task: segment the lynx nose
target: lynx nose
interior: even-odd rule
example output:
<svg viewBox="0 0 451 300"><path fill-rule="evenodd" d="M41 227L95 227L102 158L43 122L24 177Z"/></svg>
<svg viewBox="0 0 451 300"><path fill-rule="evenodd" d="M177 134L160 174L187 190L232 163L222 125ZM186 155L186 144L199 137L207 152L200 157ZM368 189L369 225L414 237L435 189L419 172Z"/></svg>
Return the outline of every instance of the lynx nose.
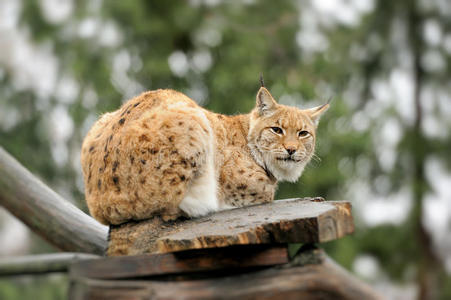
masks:
<svg viewBox="0 0 451 300"><path fill-rule="evenodd" d="M296 149L293 147L288 147L290 148L286 148L286 150L290 156L296 152Z"/></svg>

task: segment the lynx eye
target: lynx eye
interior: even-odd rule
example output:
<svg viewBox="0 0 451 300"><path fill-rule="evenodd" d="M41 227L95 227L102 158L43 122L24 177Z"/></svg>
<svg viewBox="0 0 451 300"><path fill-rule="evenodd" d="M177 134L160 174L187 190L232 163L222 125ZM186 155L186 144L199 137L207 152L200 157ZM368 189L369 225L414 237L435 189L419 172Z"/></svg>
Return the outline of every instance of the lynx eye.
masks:
<svg viewBox="0 0 451 300"><path fill-rule="evenodd" d="M298 134L299 136L300 137L306 137L310 135L311 134L307 131L303 130L301 132L300 130Z"/></svg>
<svg viewBox="0 0 451 300"><path fill-rule="evenodd" d="M283 134L283 130L279 127L271 127L271 129L274 133L279 134Z"/></svg>

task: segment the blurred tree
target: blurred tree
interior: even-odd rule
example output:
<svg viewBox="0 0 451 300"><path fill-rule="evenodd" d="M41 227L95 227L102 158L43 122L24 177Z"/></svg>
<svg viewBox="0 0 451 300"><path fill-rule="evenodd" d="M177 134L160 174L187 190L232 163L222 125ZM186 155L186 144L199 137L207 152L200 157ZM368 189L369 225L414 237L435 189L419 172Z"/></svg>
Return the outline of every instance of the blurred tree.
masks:
<svg viewBox="0 0 451 300"><path fill-rule="evenodd" d="M449 82L450 68L444 60L450 54L445 43L441 43L440 36L443 32L449 32L451 28L449 22L450 6L437 1L428 2L411 0L393 2L389 1L378 1L373 12L367 15L360 26L351 30L347 28L329 30L330 39L340 40L341 49L333 48L340 56L338 63L343 66L343 76L354 74L361 77L360 99L369 99L357 105L362 108L372 105L373 99L382 98L383 89L395 85L407 84L403 92L388 97L392 104L386 105L372 122L370 133L373 137L373 150L380 158L371 160L370 175L367 179L371 181L374 192L389 198L404 187L409 187L412 203L408 217L399 226L384 230L387 226L383 225L373 229L356 240L361 251L375 254L386 270L398 278L407 278L410 267L414 267L419 288L418 299L433 299L449 297L443 289L444 281L450 280L443 267L446 257L440 257L432 235L434 229L425 225L425 199L428 193L438 192L430 190L432 178L427 178L426 171L428 160L435 157L449 167L450 156L442 151L450 141L449 129L450 125L439 111L444 104L441 96L449 97ZM397 132L379 133L393 118L400 127L401 135L397 144L394 164L390 167L385 166L384 149L377 148L388 146L381 140L389 137ZM378 179L383 176L390 178L386 191L380 186L384 182ZM370 242L376 235L375 230L388 233L377 241ZM432 129L425 123L425 119L441 124ZM436 130L448 133L432 132ZM431 89L437 90L432 94Z"/></svg>

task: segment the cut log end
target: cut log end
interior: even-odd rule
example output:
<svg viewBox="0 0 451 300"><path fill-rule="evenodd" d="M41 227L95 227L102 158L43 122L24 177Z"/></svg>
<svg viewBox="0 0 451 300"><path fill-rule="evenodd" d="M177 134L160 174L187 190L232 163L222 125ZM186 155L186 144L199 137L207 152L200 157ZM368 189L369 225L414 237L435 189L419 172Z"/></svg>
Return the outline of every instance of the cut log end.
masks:
<svg viewBox="0 0 451 300"><path fill-rule="evenodd" d="M170 222L165 222L158 217L139 222L132 222L110 227L110 238L107 254L111 256L165 253L194 249L217 248L238 245L284 243L318 243L337 239L353 232L354 228L350 203L343 201L317 201L318 198L278 200L272 203L224 211L200 218L187 220L178 220Z"/></svg>

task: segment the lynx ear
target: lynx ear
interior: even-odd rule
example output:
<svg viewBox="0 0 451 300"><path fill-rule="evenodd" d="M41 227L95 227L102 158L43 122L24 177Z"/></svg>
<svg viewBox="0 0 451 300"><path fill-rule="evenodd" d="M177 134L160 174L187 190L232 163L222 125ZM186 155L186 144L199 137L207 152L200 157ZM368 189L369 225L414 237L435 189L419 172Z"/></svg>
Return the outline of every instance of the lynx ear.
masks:
<svg viewBox="0 0 451 300"><path fill-rule="evenodd" d="M309 115L311 119L317 127L319 120L322 114L326 111L327 111L330 105L329 104L330 100L329 102L320 106L309 109L306 110L306 111Z"/></svg>
<svg viewBox="0 0 451 300"><path fill-rule="evenodd" d="M276 102L270 93L265 87L261 87L257 94L256 101L256 106L260 115L260 116L270 114L276 109L277 104Z"/></svg>

